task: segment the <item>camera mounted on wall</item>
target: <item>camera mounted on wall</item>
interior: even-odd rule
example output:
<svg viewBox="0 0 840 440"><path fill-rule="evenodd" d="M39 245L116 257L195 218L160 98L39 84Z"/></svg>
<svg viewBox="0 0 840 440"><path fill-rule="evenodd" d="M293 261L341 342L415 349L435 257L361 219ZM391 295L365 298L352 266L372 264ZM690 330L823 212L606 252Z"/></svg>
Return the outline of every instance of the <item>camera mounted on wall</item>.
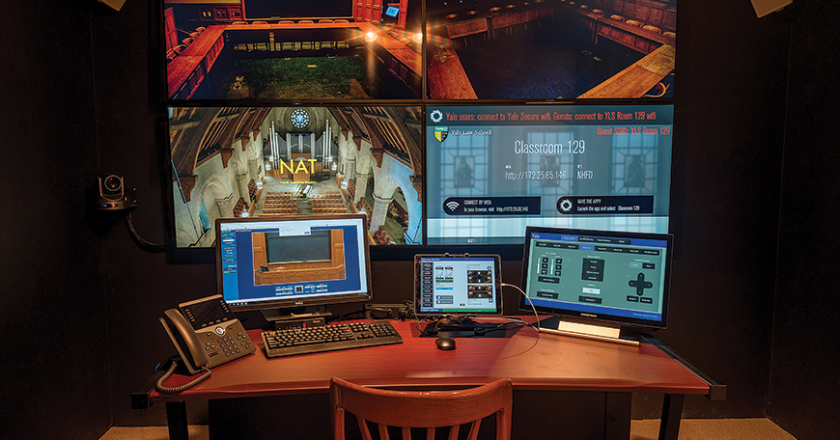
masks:
<svg viewBox="0 0 840 440"><path fill-rule="evenodd" d="M98 176L98 193L95 203L95 209L102 211L121 211L130 209L137 206L137 201L132 190L126 191L123 177L111 174L104 178Z"/></svg>

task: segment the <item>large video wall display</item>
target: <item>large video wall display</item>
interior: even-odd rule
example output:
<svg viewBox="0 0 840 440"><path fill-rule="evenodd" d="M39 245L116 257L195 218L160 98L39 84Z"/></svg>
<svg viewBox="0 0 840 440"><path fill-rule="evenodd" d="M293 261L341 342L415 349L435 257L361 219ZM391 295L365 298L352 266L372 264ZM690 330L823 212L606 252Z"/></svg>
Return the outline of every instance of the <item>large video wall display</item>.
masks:
<svg viewBox="0 0 840 440"><path fill-rule="evenodd" d="M167 112L172 197L168 212L177 249L214 247L215 219L365 213L370 245L383 245L377 255L404 257L427 248L432 252L486 244L510 252L523 243L526 226L667 233L669 224L676 34L676 0L316 0L159 0L166 57L159 78L166 81L160 104Z"/></svg>
<svg viewBox="0 0 840 440"><path fill-rule="evenodd" d="M549 100L629 98L666 99L673 97L676 44L676 0L473 0L466 2L447 0L426 0L427 51L426 68L428 97L432 99L490 99Z"/></svg>
<svg viewBox="0 0 840 440"><path fill-rule="evenodd" d="M321 100L420 99L422 92L422 44L420 0L397 0L393 3L371 0L363 4L345 0L293 1L265 0L164 0L167 94L168 100Z"/></svg>
<svg viewBox="0 0 840 440"><path fill-rule="evenodd" d="M595 230L668 233L670 199L673 105L585 105L430 106L427 113L426 149L426 205L427 242L431 245L482 245L523 244L526 226L558 227Z"/></svg>
<svg viewBox="0 0 840 440"><path fill-rule="evenodd" d="M216 218L253 217L277 218L306 215L366 214L370 243L378 245L422 245L422 178L423 154L421 129L422 114L420 106L325 107L284 106L272 107L217 107L169 106L168 112L175 239L179 248L214 246Z"/></svg>

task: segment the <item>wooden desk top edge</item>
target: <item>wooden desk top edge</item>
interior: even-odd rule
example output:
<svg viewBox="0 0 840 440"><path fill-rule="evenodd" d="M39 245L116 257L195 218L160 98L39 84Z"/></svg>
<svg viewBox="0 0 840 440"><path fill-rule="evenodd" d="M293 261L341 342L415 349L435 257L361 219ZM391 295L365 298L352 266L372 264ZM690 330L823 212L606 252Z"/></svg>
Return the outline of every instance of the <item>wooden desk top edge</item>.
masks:
<svg viewBox="0 0 840 440"><path fill-rule="evenodd" d="M499 377L509 377L517 390L624 392L641 392L702 395L719 394L721 384L712 383L661 349L664 344L643 340L640 347L615 346L609 343L538 333L530 327L507 331L516 333L503 338L460 338L459 348L450 352L435 350L433 338L420 338L414 322L391 321L404 339L404 344L330 352L276 359L267 359L261 349L252 355L215 368L212 378L180 394L164 395L151 390L149 403L228 398L323 393L328 391L330 377L338 376L366 386L394 389L456 389L480 385ZM175 375L166 382L166 386L176 386L188 382L191 377ZM552 356L551 351L559 349L579 358L571 363L568 356ZM260 340L260 330L252 330L248 333L257 344ZM479 365L463 369L468 359L479 359ZM622 362L634 362L634 368L615 369ZM562 374L546 375L544 371L572 371L567 377ZM394 364L394 358L406 358L408 363L400 366ZM620 371L624 377L607 377ZM445 364L448 368L430 368Z"/></svg>

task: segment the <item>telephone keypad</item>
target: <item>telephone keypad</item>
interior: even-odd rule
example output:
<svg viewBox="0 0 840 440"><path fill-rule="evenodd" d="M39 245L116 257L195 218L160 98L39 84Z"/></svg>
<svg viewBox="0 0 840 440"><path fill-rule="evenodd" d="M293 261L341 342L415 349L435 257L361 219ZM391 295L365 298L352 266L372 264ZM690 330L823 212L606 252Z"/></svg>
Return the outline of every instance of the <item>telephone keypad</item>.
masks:
<svg viewBox="0 0 840 440"><path fill-rule="evenodd" d="M254 352L256 348L240 323L237 321L233 323L212 328L205 328L203 333L209 338L204 341L204 349L211 361L211 367L243 356Z"/></svg>

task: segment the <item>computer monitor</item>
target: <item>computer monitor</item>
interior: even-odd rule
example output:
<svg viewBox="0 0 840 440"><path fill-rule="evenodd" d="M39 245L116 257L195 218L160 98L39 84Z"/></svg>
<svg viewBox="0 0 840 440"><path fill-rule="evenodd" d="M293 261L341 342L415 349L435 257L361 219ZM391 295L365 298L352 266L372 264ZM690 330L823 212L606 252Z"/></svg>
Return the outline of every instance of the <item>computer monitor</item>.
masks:
<svg viewBox="0 0 840 440"><path fill-rule="evenodd" d="M425 77L429 99L502 100L555 101L581 99L595 100L626 99L666 100L674 97L676 63L677 1L607 1L535 0L527 2L505 2L426 0L424 4L427 46Z"/></svg>
<svg viewBox="0 0 840 440"><path fill-rule="evenodd" d="M372 298L368 241L364 214L342 214L326 216L302 216L271 218L221 218L216 221L216 242L218 289L233 311L284 309L367 300Z"/></svg>
<svg viewBox="0 0 840 440"><path fill-rule="evenodd" d="M399 14L400 8L399 4L388 4L385 10L384 15L391 18L397 18Z"/></svg>
<svg viewBox="0 0 840 440"><path fill-rule="evenodd" d="M671 260L673 237L668 234L658 234L535 227L527 227L524 251L522 289L525 293L520 302L522 311L532 311L531 303L538 312L561 315L558 329L581 333L608 328L606 336L617 337L619 327L629 325L648 328L663 328L667 326ZM594 324L595 329L590 329L583 324Z"/></svg>
<svg viewBox="0 0 840 440"><path fill-rule="evenodd" d="M501 282L500 259L498 255L415 255L415 313L419 316L474 315L501 314Z"/></svg>
<svg viewBox="0 0 840 440"><path fill-rule="evenodd" d="M429 106L427 110L425 167L427 244L448 246L515 245L521 250L526 226L665 233L669 231L669 217L674 107L670 105L497 105Z"/></svg>
<svg viewBox="0 0 840 440"><path fill-rule="evenodd" d="M414 311L417 317L432 321L421 332L421 336L467 337L486 335L497 330L505 329L504 325L477 322L474 317L490 315L498 315L502 314L500 257L496 255L452 255L448 254L436 255L415 255ZM504 331L493 335L504 335Z"/></svg>
<svg viewBox="0 0 840 440"><path fill-rule="evenodd" d="M421 125L404 122L422 120L422 107L418 105L370 106L261 106L199 107L180 105L168 107L168 134L171 163L170 188L171 202L167 209L171 220L176 250L206 248L206 260L212 260L212 248L216 235L213 228L216 218L287 216L365 212L369 215L375 247L421 245L423 239L422 178L423 154ZM377 150L370 146L381 142L384 148Z"/></svg>

